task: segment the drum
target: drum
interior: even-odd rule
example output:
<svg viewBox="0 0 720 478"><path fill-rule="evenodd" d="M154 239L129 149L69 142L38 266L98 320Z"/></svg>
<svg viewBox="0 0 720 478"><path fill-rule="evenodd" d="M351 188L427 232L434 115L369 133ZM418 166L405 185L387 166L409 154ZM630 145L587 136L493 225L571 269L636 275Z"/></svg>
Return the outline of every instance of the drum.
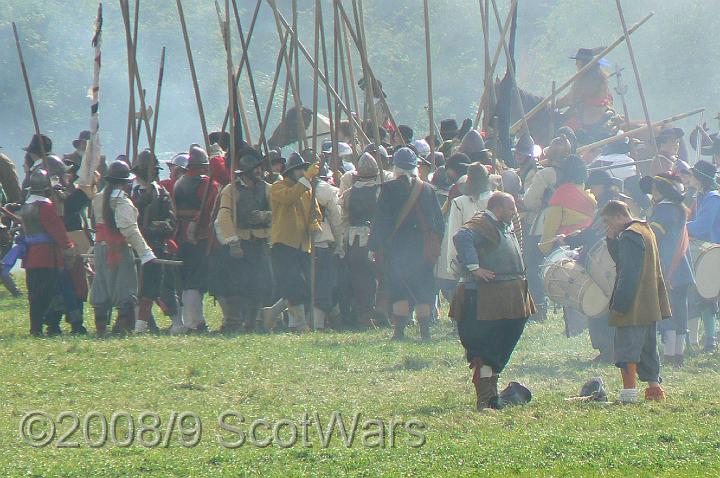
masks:
<svg viewBox="0 0 720 478"><path fill-rule="evenodd" d="M568 247L564 246L555 249L548 255L546 257L542 265L541 264L540 274L543 279L547 270L550 265L557 263L564 259L575 259L575 252Z"/></svg>
<svg viewBox="0 0 720 478"><path fill-rule="evenodd" d="M616 277L616 266L608 250L606 240L601 240L596 243L589 251L587 255L587 271L590 276L602 290L609 299L612 294Z"/></svg>
<svg viewBox="0 0 720 478"><path fill-rule="evenodd" d="M597 317L608 311L609 298L588 274L584 268L575 260L564 258L556 262L548 263L544 266L543 280L547 296L553 301L564 306L578 310L591 319Z"/></svg>
<svg viewBox="0 0 720 478"><path fill-rule="evenodd" d="M690 240L690 251L693 262L693 267L698 294L705 299L715 299L720 293L720 245L697 240Z"/></svg>

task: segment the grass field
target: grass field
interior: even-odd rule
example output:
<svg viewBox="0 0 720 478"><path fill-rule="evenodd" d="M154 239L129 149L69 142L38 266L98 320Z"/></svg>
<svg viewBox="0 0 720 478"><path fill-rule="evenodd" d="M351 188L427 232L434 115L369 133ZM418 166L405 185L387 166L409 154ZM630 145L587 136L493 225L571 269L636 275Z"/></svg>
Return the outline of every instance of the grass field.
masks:
<svg viewBox="0 0 720 478"><path fill-rule="evenodd" d="M720 476L720 399L718 395L720 355L698 355L687 360L685 368L663 370L668 399L665 403L642 403L630 406L586 404L563 401L576 394L586 378L603 376L614 399L621 383L614 367L590 365L593 353L587 337L564 339L559 319L529 326L501 382L520 380L530 387L536 398L526 407L479 414L474 411L474 393L461 348L448 322L434 328L434 342L420 345L413 330L407 343L389 343L386 332L248 335L235 338L147 336L102 341L66 336L49 339L28 338L26 299L3 299L0 303L0 447L0 476L159 476L417 476ZM307 427L310 446L255 446L274 434L261 422L255 442L231 449L222 445L239 439L239 433L221 429L217 419L228 410L244 415L244 426L233 419L222 419L248 434L252 420L266 419L282 442L291 443L292 426L280 420L291 420L301 434L303 414L317 412L324 429L334 410L341 413L349 429L355 413L360 413L357 437L348 449L337 432L323 448L314 422ZM112 419L113 413L126 411L134 420L136 437L142 412L158 413L161 431L158 435L148 432L125 448L104 439L100 415L90 416L87 437L83 435L85 417L94 410L115 425L116 442L127 437L127 418ZM55 436L47 447L34 448L22 441L19 431L20 420L30 411L47 411L57 423L60 413L71 412L57 424ZM173 413L192 412L202 420L202 435L195 447L184 447L181 442L196 440L193 418L186 418L182 426L167 434ZM401 426L394 428L394 447L390 447L389 430L392 421L421 421L427 428L407 427L425 438L423 446ZM219 308L207 302L211 329L219 326ZM65 441L59 437L73 430L73 412L78 418L78 429ZM32 432L39 437L48 426L37 423ZM384 421L385 440L379 439L380 424L371 420ZM57 448L58 443L76 442L77 448Z"/></svg>

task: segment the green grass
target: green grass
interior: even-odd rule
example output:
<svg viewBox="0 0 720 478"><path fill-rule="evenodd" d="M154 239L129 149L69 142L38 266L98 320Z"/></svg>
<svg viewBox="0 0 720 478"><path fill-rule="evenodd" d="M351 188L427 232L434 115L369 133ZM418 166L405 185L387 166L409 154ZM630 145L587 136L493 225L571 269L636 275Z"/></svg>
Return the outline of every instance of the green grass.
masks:
<svg viewBox="0 0 720 478"><path fill-rule="evenodd" d="M703 354L689 359L685 368L663 370L668 399L665 403L642 403L630 406L573 403L563 399L577 394L584 380L599 375L604 377L614 399L620 386L619 373L611 366L591 366L592 351L587 337L564 339L560 319L529 326L500 383L518 379L528 385L535 397L529 406L497 412L475 413L471 376L459 344L447 321L433 329L435 339L430 345L417 343L415 330L409 331L410 341L401 344L387 342L387 331L296 335L248 335L235 338L147 336L99 341L89 338L30 339L27 335L27 305L24 298L0 301L0 469L0 476L297 476L301 475L412 476L720 476L720 399L718 395L720 356ZM21 418L30 410L43 410L55 415L65 410L77 413L80 419L92 410L111 416L113 412L126 411L136 418L145 410L159 413L163 429L172 412L194 411L203 420L203 436L195 448L182 448L178 431L171 436L169 448L145 448L136 442L126 449L111 444L95 449L88 447L80 430L70 438L81 446L73 449L31 448L20 439L18 429ZM417 449L407 445L411 437L399 429L394 449L364 447L361 435L348 449L336 435L327 449L322 449L313 424L309 429L313 447L258 448L248 444L236 449L225 449L216 441L219 434L230 440L238 437L218 429L217 415L233 409L245 415L247 424L256 418L301 420L304 412L318 412L324 427L333 411L341 411L349 423L358 411L362 419L416 419L426 424L426 443ZM211 329L219 326L219 307L207 303ZM69 419L58 426L59 433L70 429ZM91 439L97 438L97 421Z"/></svg>

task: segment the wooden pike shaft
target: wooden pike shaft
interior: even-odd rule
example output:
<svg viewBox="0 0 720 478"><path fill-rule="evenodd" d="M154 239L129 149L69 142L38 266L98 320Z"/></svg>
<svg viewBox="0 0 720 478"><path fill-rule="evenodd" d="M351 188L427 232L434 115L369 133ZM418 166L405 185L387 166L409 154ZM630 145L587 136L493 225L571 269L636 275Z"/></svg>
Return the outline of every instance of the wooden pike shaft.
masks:
<svg viewBox="0 0 720 478"><path fill-rule="evenodd" d="M248 61L247 56L247 48L249 48L258 14L259 10L262 0L258 0L250 25L247 38L245 41L246 48L243 53L242 57L235 76L236 80L235 86L238 87L239 81L244 65ZM222 126L222 131L226 130L230 112L229 106L226 111Z"/></svg>
<svg viewBox="0 0 720 478"><path fill-rule="evenodd" d="M270 115L277 86L288 41L289 33L286 32L282 42L281 48L278 54L276 62L275 72L267 104L263 118L260 124L260 137L259 142L262 143L265 141L266 131L268 124Z"/></svg>
<svg viewBox="0 0 720 478"><path fill-rule="evenodd" d="M631 61L642 105L645 118L647 124L651 124L650 116L637 64L627 26L624 14L620 0L615 0L624 34L626 44ZM658 151L654 130L650 129L651 143L656 155Z"/></svg>
<svg viewBox="0 0 720 478"><path fill-rule="evenodd" d="M164 75L165 61L166 49L164 45L162 48L159 72L158 75L158 80L156 92L154 116L153 120L152 133L152 139L150 147L153 152L155 152L155 148L157 136L158 119L159 115L162 86Z"/></svg>
<svg viewBox="0 0 720 478"><path fill-rule="evenodd" d="M501 40L503 50L505 51L508 71L512 79L513 85L512 89L520 111L522 115L521 126L524 132L529 135L529 130L524 108L520 94L514 65L509 50L505 36ZM496 0L491 0L492 5L498 28L499 30L501 27L499 12L497 5ZM517 0L513 0L510 10L512 15L517 7Z"/></svg>
<svg viewBox="0 0 720 478"><path fill-rule="evenodd" d="M208 133L204 111L195 66L193 59L189 37L187 28L182 4L182 0L176 0L176 4L179 16L185 47L192 79L199 116L206 150L209 149L209 142Z"/></svg>
<svg viewBox="0 0 720 478"><path fill-rule="evenodd" d="M435 136L434 113L433 93L432 72L431 52L430 33L430 20L428 0L424 0L424 12L426 63L427 91L429 124L429 131L431 155L431 168L435 170L435 159L434 155L435 149Z"/></svg>
<svg viewBox="0 0 720 478"><path fill-rule="evenodd" d="M238 83L234 81L233 86L235 88L234 97L239 104L238 108L239 112L242 117L243 128L246 140L250 143L252 142L251 138L247 113L245 106L244 97ZM225 25L219 4L217 0L215 0L215 6L221 31L223 38L223 44L227 49L227 43L225 40L225 35L231 35L231 29L229 25ZM229 54L233 54L231 50Z"/></svg>
<svg viewBox="0 0 720 478"><path fill-rule="evenodd" d="M499 42L495 50L488 74L489 81L491 82L496 68L499 61L500 55L503 51L503 45L510 27L515 8L517 8L517 3L515 0L511 5L511 6L502 29L501 29ZM483 109L487 109L489 112L493 105L491 103L492 98L489 97L494 86L490 82L485 89L481 101L476 119L479 121L480 113ZM484 10L485 20L488 24L488 31L489 29L489 0L487 4L488 8Z"/></svg>
<svg viewBox="0 0 720 478"><path fill-rule="evenodd" d="M703 107L686 113L676 115L654 123L651 125L646 125L624 133L590 144L582 146L577 149L577 153L580 154L591 150L596 149L642 132L649 128L656 128L685 118L699 113L705 110Z"/></svg>
<svg viewBox="0 0 720 478"><path fill-rule="evenodd" d="M344 32L346 47L352 89L354 97L356 95L355 88L355 80L352 65L351 54L348 43L347 34L349 32L357 48L361 58L365 55L366 51L360 38L353 29L346 11L340 0L334 0L342 17L345 27ZM399 131L397 123L388 105L384 95L380 95L380 99L384 109L388 112L389 118L396 131ZM365 73L374 81L376 78L368 61ZM357 98L355 98L356 111L358 110L358 106Z"/></svg>
<svg viewBox="0 0 720 478"><path fill-rule="evenodd" d="M327 57L327 50L324 25L324 22L321 2L318 3L319 9L319 22L320 44L323 62L323 68L324 76L328 79L330 78ZM327 87L326 90L326 99L328 110L328 116L331 127L330 128L330 134L333 147L333 155L336 155L337 149L337 131L334 126L335 112L333 106L335 105Z"/></svg>
<svg viewBox="0 0 720 478"><path fill-rule="evenodd" d="M346 104L342 100L338 94L331 85L329 81L321 71L318 74L325 87L329 89L332 96L337 100L341 107L348 115L361 135L362 135L361 139L366 143L370 142L350 110ZM294 31L280 12L275 7L275 10L278 20L294 39L296 35ZM299 52L301 51L312 68L319 68L316 63L302 43L303 42L298 41ZM274 0L268 0L271 5L274 5Z"/></svg>
<svg viewBox="0 0 720 478"><path fill-rule="evenodd" d="M302 107L299 95L299 79L294 75L292 58L294 57L294 50L295 44L291 43L289 50L291 51L285 53L286 79L290 85L292 92L298 117L298 128L301 128L302 114ZM292 30L280 12L274 0L267 0L272 9L276 22L276 26L279 39L283 39L282 29L284 24L288 31ZM305 135L303 130L302 134L298 134L298 141L304 149L306 142ZM296 35L290 33L290 39L292 43L296 40Z"/></svg>
<svg viewBox="0 0 720 478"><path fill-rule="evenodd" d="M297 121L296 121L298 137L298 144L299 148L306 149L307 145L304 122L302 113L304 110L302 102L302 97L300 91L300 76L299 45L299 37L295 34L293 38L292 49L295 63L294 65L294 77L298 94L295 99L297 110ZM292 14L292 27L294 32L297 32L298 16L298 11L297 0L291 0Z"/></svg>
<svg viewBox="0 0 720 478"><path fill-rule="evenodd" d="M236 0L232 0L233 11L239 34L240 41L243 52L241 63L244 61L247 65L248 80L251 91L254 107L256 114L256 118L258 122L258 129L261 125L262 117L253 75L248 55L249 54L248 49L249 46L245 39ZM262 145L266 154L267 154L268 150L267 142L262 139L257 143ZM258 0L256 11L258 10L262 0ZM252 144L250 138L248 137L247 142ZM239 81L236 84L236 88L240 88L237 85Z"/></svg>
<svg viewBox="0 0 720 478"><path fill-rule="evenodd" d="M232 217L236 219L237 195L237 188L235 185L235 172L237 168L237 159L236 131L237 125L234 111L237 98L238 88L234 78L234 70L232 56L230 17L230 5L229 0L225 0L225 21L221 23L226 53L227 70L228 92L229 101L231 105L232 112L229 119L230 131L230 150L226 153L230 155L230 162L232 209Z"/></svg>
<svg viewBox="0 0 720 478"><path fill-rule="evenodd" d="M604 50L593 58L589 63L579 70L569 79L558 87L555 93L556 97L577 79L584 74L610 52L623 42L627 37L623 34ZM533 117L547 105L553 98L549 96L541 101L525 115L523 119L512 125L511 133L515 133L520 129L523 120L527 121ZM626 31L628 36L633 33L653 16L655 12L651 12Z"/></svg>
<svg viewBox="0 0 720 478"><path fill-rule="evenodd" d="M375 77L370 72L369 61L367 53L367 43L364 25L364 8L362 0L353 0L353 7L356 23L356 32L360 40L361 47L360 52L362 65L365 82L365 98L364 119L367 120L367 114L371 117L372 134L375 144L380 144L380 137L378 120L375 105ZM377 96L383 96L382 94Z"/></svg>
<svg viewBox="0 0 720 478"><path fill-rule="evenodd" d="M36 135L37 135L40 140L40 129L34 101L27 71L19 39L17 27L15 22L12 23L14 36L22 73L27 94L32 118ZM44 144L42 140L39 141L44 168L47 169L47 159L46 157L47 153L44 148Z"/></svg>
<svg viewBox="0 0 720 478"><path fill-rule="evenodd" d="M315 11L314 34L314 58L319 59L320 41L320 34L319 30L320 26L319 11L319 0L315 0ZM318 110L318 77L319 69L313 69L313 98L312 109L316 114ZM317 148L318 116L314 113L312 124L312 149L314 155L317 151ZM314 301L314 275L311 273L311 287L313 293L312 296ZM315 188L313 184L313 197L315 192ZM314 260L312 266L314 273Z"/></svg>

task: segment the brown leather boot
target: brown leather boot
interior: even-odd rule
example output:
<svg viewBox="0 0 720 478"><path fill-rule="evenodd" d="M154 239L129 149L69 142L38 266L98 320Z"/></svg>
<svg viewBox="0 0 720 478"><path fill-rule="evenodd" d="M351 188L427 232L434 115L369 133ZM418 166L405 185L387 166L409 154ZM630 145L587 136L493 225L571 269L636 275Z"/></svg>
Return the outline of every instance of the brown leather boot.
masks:
<svg viewBox="0 0 720 478"><path fill-rule="evenodd" d="M94 318L96 333L96 338L102 339L106 337L107 333L107 325L109 317L109 311L105 310L96 309Z"/></svg>
<svg viewBox="0 0 720 478"><path fill-rule="evenodd" d="M404 333L408 323L409 319L403 316L393 315L392 319L393 329L393 334L390 340L396 341L403 340L405 337Z"/></svg>
<svg viewBox="0 0 720 478"><path fill-rule="evenodd" d="M421 341L426 342L431 342L431 336L430 327L431 319L429 318L419 319L419 329Z"/></svg>
<svg viewBox="0 0 720 478"><path fill-rule="evenodd" d="M498 375L492 375L494 376L481 378L478 376L474 381L477 399L476 402L476 411L482 411L491 407L491 403L498 395L497 382L498 384Z"/></svg>

